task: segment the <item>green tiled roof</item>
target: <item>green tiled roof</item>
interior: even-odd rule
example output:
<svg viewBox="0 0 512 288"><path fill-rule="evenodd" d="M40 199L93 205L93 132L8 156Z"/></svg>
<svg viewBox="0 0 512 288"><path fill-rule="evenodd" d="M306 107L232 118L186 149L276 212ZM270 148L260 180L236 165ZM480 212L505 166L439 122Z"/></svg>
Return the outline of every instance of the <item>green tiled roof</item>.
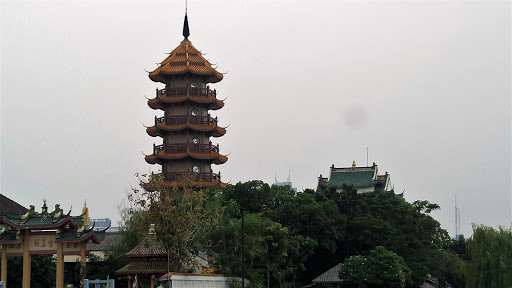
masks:
<svg viewBox="0 0 512 288"><path fill-rule="evenodd" d="M90 239L95 243L100 243L103 239L105 236L105 231L101 231L87 230L85 231L81 234L77 235L76 229L73 229L69 230L64 230L60 237L56 238L55 242L81 242L85 240Z"/></svg>
<svg viewBox="0 0 512 288"><path fill-rule="evenodd" d="M38 214L40 215L35 215L29 216L25 223L19 216L10 217L6 216L3 221L8 225L15 228L20 229L26 228L35 229L44 229L57 228L67 223L72 221L70 216L63 216L59 218L55 223L54 218L50 215L45 216Z"/></svg>
<svg viewBox="0 0 512 288"><path fill-rule="evenodd" d="M16 244L20 243L23 239L23 237L20 237L18 240L16 237L16 231L7 231L0 235L0 244Z"/></svg>
<svg viewBox="0 0 512 288"><path fill-rule="evenodd" d="M122 268L116 271L116 275L125 275L146 274L156 275L160 276L166 274L168 271L168 265L167 261L148 260L146 261L135 261L131 262Z"/></svg>
<svg viewBox="0 0 512 288"><path fill-rule="evenodd" d="M347 170L349 171L333 171L330 176L330 178L328 182L328 186L335 187L340 187L344 184L351 184L355 187L360 187L371 186L373 177L374 175L374 171L353 171Z"/></svg>

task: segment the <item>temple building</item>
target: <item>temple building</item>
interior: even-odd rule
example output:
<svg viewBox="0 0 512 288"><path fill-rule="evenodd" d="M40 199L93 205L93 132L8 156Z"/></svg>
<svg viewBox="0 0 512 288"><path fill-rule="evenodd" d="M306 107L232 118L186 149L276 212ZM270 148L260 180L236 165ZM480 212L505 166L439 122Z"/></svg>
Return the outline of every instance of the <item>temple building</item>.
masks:
<svg viewBox="0 0 512 288"><path fill-rule="evenodd" d="M321 191L325 189L335 188L337 192L341 192L343 184L352 185L356 189L358 193L372 192L377 190L388 191L392 191L393 189L390 179L390 176L386 171L384 175L378 175L378 166L374 163L369 167L357 167L355 161L353 161L352 167L342 168L334 167L334 164L330 167L329 176L324 178L320 173L318 180L317 191Z"/></svg>
<svg viewBox="0 0 512 288"><path fill-rule="evenodd" d="M164 84L165 88L156 90L156 97L147 101L150 108L163 111L164 116L155 118L154 126L147 127L146 132L153 137L159 137L163 139L162 144L153 146L153 153L144 157L147 163L161 165L161 179L157 181L157 186L164 189L184 186L185 182L190 181L193 187L206 187L215 185L225 187L225 183L221 182L220 172L216 173L211 169L211 164L223 164L228 160L227 156L220 154L219 145L212 144L211 137L221 137L226 133L226 129L218 125L218 119L210 114L210 110L220 110L224 105L224 101L217 98L217 91L208 85L222 81L224 75L215 70L211 63L204 58L202 53L194 47L188 38L190 34L187 15L185 15L183 31L184 40L164 59L154 71L149 72L149 77L152 81ZM145 185L146 190L156 190L155 186L150 182Z"/></svg>

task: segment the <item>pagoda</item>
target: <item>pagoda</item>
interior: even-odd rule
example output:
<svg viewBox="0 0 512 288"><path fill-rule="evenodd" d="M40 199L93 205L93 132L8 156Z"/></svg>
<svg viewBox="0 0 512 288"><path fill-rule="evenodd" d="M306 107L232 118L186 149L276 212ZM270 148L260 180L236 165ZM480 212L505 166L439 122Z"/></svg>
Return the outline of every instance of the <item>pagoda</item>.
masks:
<svg viewBox="0 0 512 288"><path fill-rule="evenodd" d="M194 47L188 38L190 34L187 15L185 14L183 33L184 39L159 65L154 71L149 72L149 77L152 81L165 84L165 88L156 90L156 97L148 100L149 107L155 110L162 110L165 114L161 117L155 117L154 126L147 127L146 132L153 137L159 137L163 139L162 144L153 146L153 153L144 157L147 163L161 165L161 177L156 181L144 184L145 189L151 191L161 188L168 189L176 187L180 189L188 182L195 188L199 188L211 186L227 186L221 180L220 172L216 173L211 169L211 164L223 164L228 160L227 156L220 154L219 144L213 145L210 137L221 137L226 133L226 129L218 125L218 119L210 114L210 110L218 110L224 106L223 100L218 100L216 89L211 89L209 84L220 82L223 78L223 74L215 70L211 63L204 58L202 53Z"/></svg>

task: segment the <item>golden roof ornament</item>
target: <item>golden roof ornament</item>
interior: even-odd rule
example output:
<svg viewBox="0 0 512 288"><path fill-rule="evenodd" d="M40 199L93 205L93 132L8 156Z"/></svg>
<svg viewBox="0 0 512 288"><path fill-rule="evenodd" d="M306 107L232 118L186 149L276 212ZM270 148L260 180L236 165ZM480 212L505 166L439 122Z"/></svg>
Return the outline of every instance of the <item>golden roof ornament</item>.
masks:
<svg viewBox="0 0 512 288"><path fill-rule="evenodd" d="M84 202L84 206L82 210L83 220L84 225L87 230L89 227L89 213L88 209L86 205L86 199Z"/></svg>
<svg viewBox="0 0 512 288"><path fill-rule="evenodd" d="M30 205L29 207L29 211L28 211L23 215L21 217L21 223L25 223L29 218L31 216L35 214L35 207L34 205Z"/></svg>

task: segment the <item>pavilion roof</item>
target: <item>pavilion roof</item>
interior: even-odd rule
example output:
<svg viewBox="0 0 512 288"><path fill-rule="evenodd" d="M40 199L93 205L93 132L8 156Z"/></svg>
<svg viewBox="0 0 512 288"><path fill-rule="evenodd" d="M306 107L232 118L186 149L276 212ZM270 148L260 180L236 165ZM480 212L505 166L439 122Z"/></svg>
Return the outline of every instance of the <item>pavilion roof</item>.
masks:
<svg viewBox="0 0 512 288"><path fill-rule="evenodd" d="M171 52L169 56L164 59L154 71L149 72L150 79L156 82L166 83L165 79L173 75L179 75L189 73L199 75L207 76L207 82L214 83L221 81L223 78L223 74L215 70L210 62L203 57L201 52L195 48L189 40L185 39Z"/></svg>
<svg viewBox="0 0 512 288"><path fill-rule="evenodd" d="M166 249L162 246L161 242L157 238L155 232L150 232L138 245L126 254L127 257L134 258L167 258L168 254Z"/></svg>
<svg viewBox="0 0 512 288"><path fill-rule="evenodd" d="M128 264L122 268L116 271L116 275L130 275L139 274L162 275L168 272L168 264L166 260L142 260L138 261L133 261Z"/></svg>

